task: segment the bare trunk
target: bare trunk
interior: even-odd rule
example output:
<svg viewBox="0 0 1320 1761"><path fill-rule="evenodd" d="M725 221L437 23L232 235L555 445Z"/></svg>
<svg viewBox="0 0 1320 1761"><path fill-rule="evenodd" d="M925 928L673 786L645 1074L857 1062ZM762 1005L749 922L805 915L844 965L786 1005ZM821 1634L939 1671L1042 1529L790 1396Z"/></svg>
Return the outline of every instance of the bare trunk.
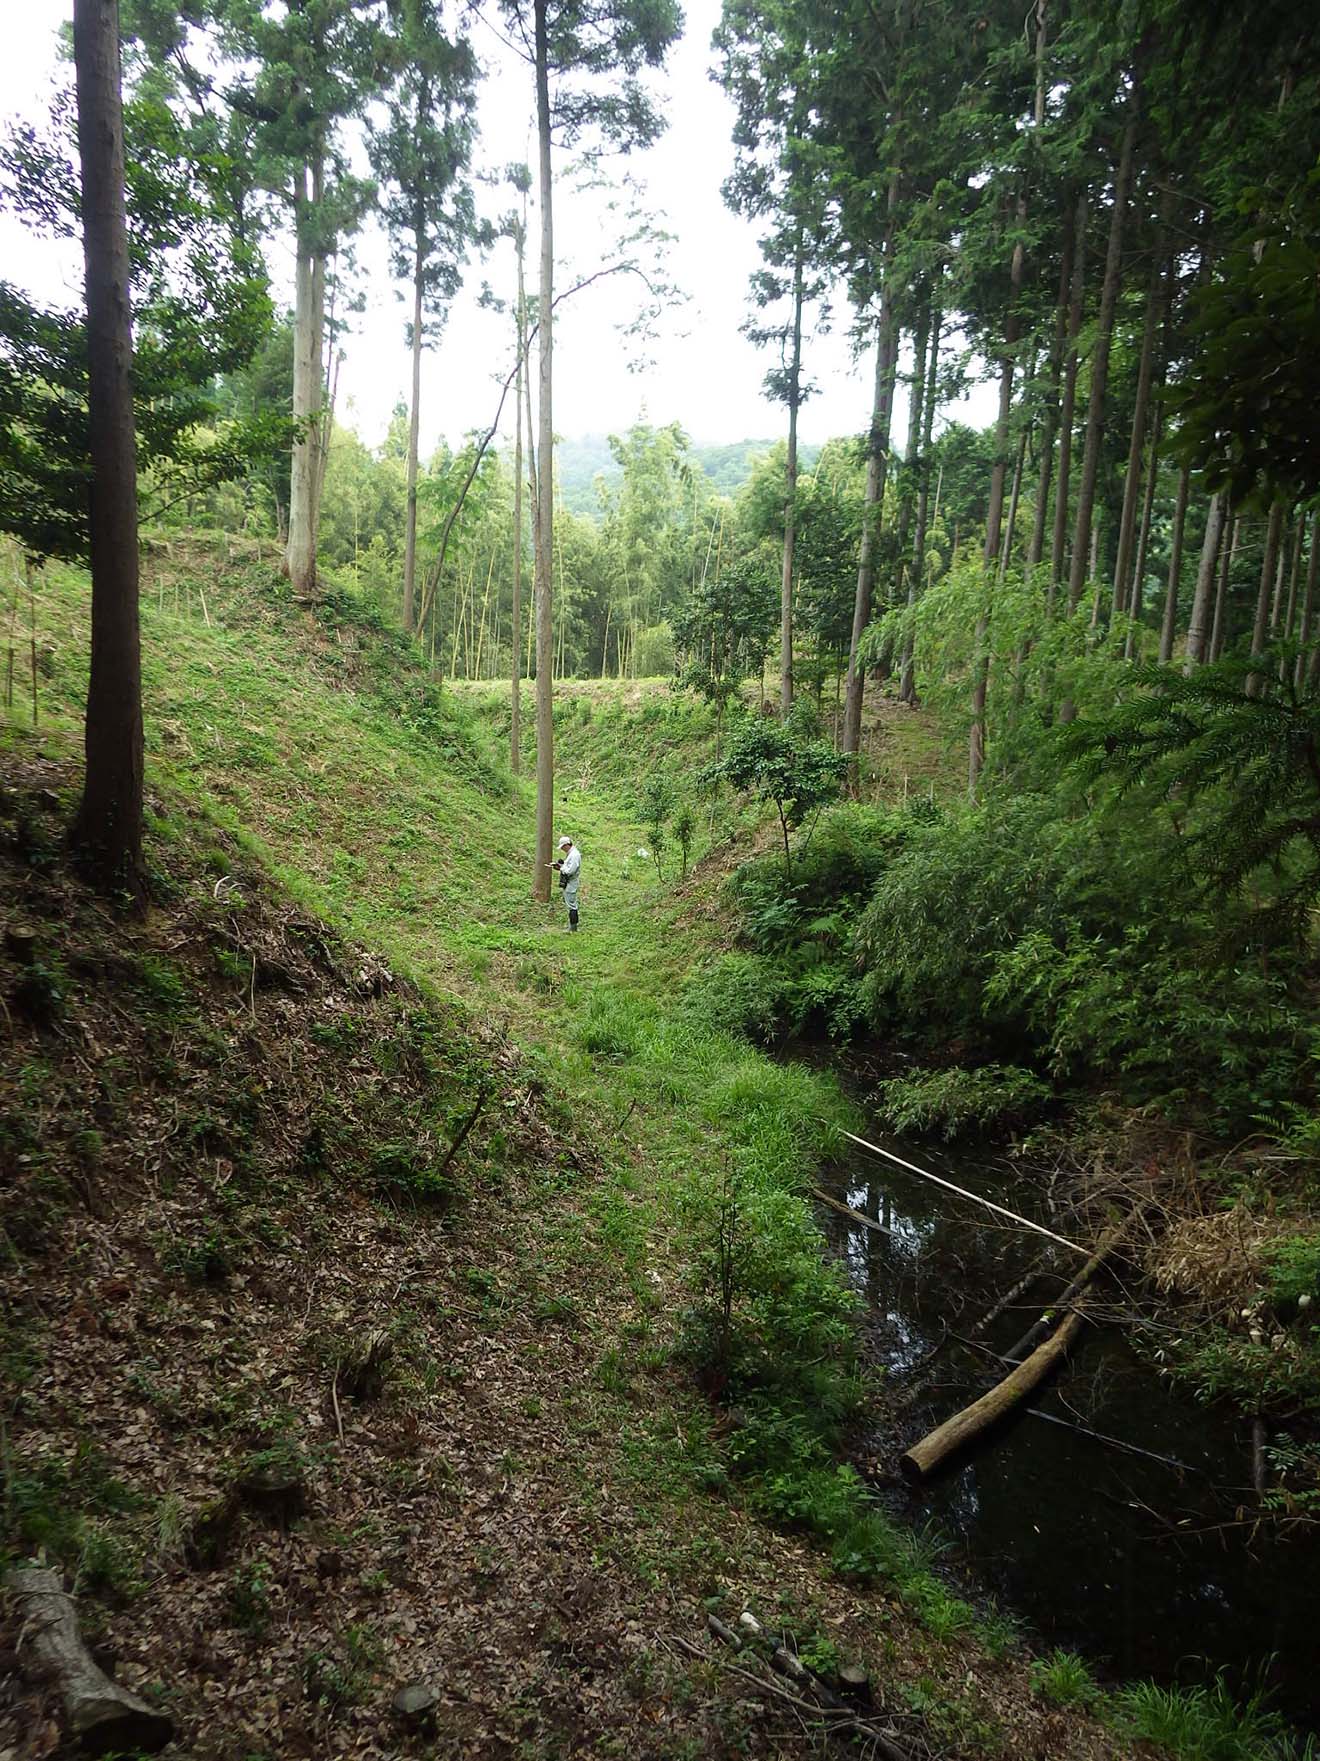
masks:
<svg viewBox="0 0 1320 1761"><path fill-rule="evenodd" d="M1228 542L1221 542L1221 563L1215 605L1213 624L1208 653L1208 659L1212 664L1221 658L1227 630L1227 602L1233 564L1238 550L1241 523L1239 519L1234 519L1231 525Z"/></svg>
<svg viewBox="0 0 1320 1761"><path fill-rule="evenodd" d="M403 627L408 633L414 629L417 519L417 495L423 307L423 244L419 226L415 251L411 396L407 463L403 617Z"/></svg>
<svg viewBox="0 0 1320 1761"><path fill-rule="evenodd" d="M1219 547L1225 516L1224 496L1216 491L1210 500L1185 648L1184 671L1188 675L1206 659L1212 590L1215 582Z"/></svg>
<svg viewBox="0 0 1320 1761"><path fill-rule="evenodd" d="M793 702L793 596L796 496L798 473L798 413L800 398L801 346L803 298L803 246L799 229L794 261L793 321L789 395L789 419L785 482L785 504L781 588L780 653L780 694L781 714L787 716Z"/></svg>
<svg viewBox="0 0 1320 1761"><path fill-rule="evenodd" d="M873 411L869 440L864 511L844 707L843 752L854 759L853 778L855 787L860 740L864 671L857 658L860 642L871 616L875 551L882 520L897 358L897 334L892 291L888 274L888 244L886 248L886 272L878 331ZM897 202L896 178L891 181L891 213Z"/></svg>
<svg viewBox="0 0 1320 1761"><path fill-rule="evenodd" d="M1069 578L1069 611L1074 613L1085 589L1087 560L1098 475L1110 348L1121 275L1123 231L1131 177L1136 125L1136 114L1130 114L1123 133L1115 182L1105 272L1092 359L1089 404Z"/></svg>
<svg viewBox="0 0 1320 1761"><path fill-rule="evenodd" d="M1161 276L1153 270L1147 296L1119 531L1111 603L1112 614L1117 616L1129 602L1131 591L1130 575L1136 530L1138 500L1141 486L1141 459L1145 447L1147 420L1151 391Z"/></svg>
<svg viewBox="0 0 1320 1761"><path fill-rule="evenodd" d="M90 673L85 726L86 780L71 836L91 876L103 890L125 891L139 902L146 894L143 861L143 767L135 424L133 402L133 342L124 176L118 0L75 0L74 33L87 319L88 435L91 470L89 527L92 586Z"/></svg>
<svg viewBox="0 0 1320 1761"><path fill-rule="evenodd" d="M1022 284L1024 252L1020 241L1014 245L1010 268L1010 310L1004 326L1005 348L1001 364L1000 391L984 553L983 601L975 632L971 716L968 761L968 794L975 799L985 754L987 726L986 710L990 659L988 645L994 575L1000 556L1008 439L1011 420L1015 351L1020 325L1016 307ZM1016 206L1017 223L1020 228L1026 217L1025 197L1019 196Z"/></svg>
<svg viewBox="0 0 1320 1761"><path fill-rule="evenodd" d="M1294 688L1300 693L1306 674L1306 656L1312 635L1318 573L1320 573L1320 513L1313 518L1311 532L1311 543L1298 639L1299 649L1294 671Z"/></svg>
<svg viewBox="0 0 1320 1761"><path fill-rule="evenodd" d="M931 331L931 311L928 303L923 306L914 336L914 354L909 396L907 446L901 482L896 572L892 603L897 604L903 600L910 554L909 547L921 448L923 413L926 385L926 363Z"/></svg>
<svg viewBox="0 0 1320 1761"><path fill-rule="evenodd" d="M1069 302L1075 244L1075 216L1070 212L1066 219L1061 259L1055 326L1049 354L1050 392L1041 427L1041 452L1033 526L1026 557L1028 570L1040 564L1043 558L1053 464L1055 436L1060 417L1060 391L1065 344L1069 330ZM1066 494L1066 473L1062 479Z"/></svg>
<svg viewBox="0 0 1320 1761"><path fill-rule="evenodd" d="M325 268L323 252L315 232L322 190L323 168L319 153L303 171L295 209L296 244L293 417L298 426L292 449L289 529L284 568L296 595L307 596L316 590L316 515L320 478L321 430L317 416L323 405L324 297Z"/></svg>
<svg viewBox="0 0 1320 1761"><path fill-rule="evenodd" d="M915 532L908 584L909 626L905 635L901 661L899 696L901 701L910 705L915 702L914 643L916 637L910 619L924 586L925 552L930 501L929 462L937 395L939 350L942 315L940 305L936 303L931 318L927 385L923 403L923 420L918 461L919 482Z"/></svg>
<svg viewBox="0 0 1320 1761"><path fill-rule="evenodd" d="M1068 350L1059 428L1057 478L1047 606L1052 616L1063 579L1068 527L1069 501L1079 359L1079 335L1083 316L1085 280L1085 242L1088 205L1084 190L1078 200L1073 232L1073 262L1068 324Z"/></svg>
<svg viewBox="0 0 1320 1761"><path fill-rule="evenodd" d="M526 230L526 199L524 195L524 225L516 236L517 278L516 337L517 359L515 419L514 510L514 549L512 598L510 766L513 776L519 776L521 767L522 592L523 574L523 386L526 355L526 312L524 278L524 254Z"/></svg>
<svg viewBox="0 0 1320 1761"><path fill-rule="evenodd" d="M1172 658L1176 629L1186 518L1190 488L1190 469L1184 464L1180 471L1173 518L1169 570L1159 652L1159 664L1168 664Z"/></svg>
<svg viewBox="0 0 1320 1761"><path fill-rule="evenodd" d="M536 832L532 891L535 900L549 902L553 823L553 618L552 595L553 543L553 413L552 408L553 262L551 134L548 75L547 0L535 0L534 13L540 212L539 345L538 474L535 526L536 674Z"/></svg>
<svg viewBox="0 0 1320 1761"><path fill-rule="evenodd" d="M1269 609L1276 568L1285 511L1284 503L1276 501L1271 507L1267 526L1250 655L1254 658L1263 654L1268 642ZM1253 698L1263 695L1265 680L1264 672L1253 672L1247 677L1246 694Z"/></svg>
<svg viewBox="0 0 1320 1761"><path fill-rule="evenodd" d="M1152 420L1145 488L1138 537L1136 558L1127 609L1130 622L1124 645L1125 658L1131 660L1135 657L1138 631L1144 612L1146 567L1155 491L1157 485L1162 422L1162 408L1157 403Z"/></svg>

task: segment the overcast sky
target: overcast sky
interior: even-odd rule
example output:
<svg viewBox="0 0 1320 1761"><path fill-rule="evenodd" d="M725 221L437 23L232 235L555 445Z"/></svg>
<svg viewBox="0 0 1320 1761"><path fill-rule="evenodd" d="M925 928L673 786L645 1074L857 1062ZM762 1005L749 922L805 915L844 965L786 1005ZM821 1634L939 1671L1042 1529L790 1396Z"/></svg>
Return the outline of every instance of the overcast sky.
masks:
<svg viewBox="0 0 1320 1761"><path fill-rule="evenodd" d="M678 420L698 443L777 436L784 427L784 411L763 397L760 384L771 360L739 334L747 313L747 280L759 262L755 229L725 208L719 190L732 165L732 107L708 74L720 0L686 0L686 28L656 84L669 128L654 148L611 164L642 182L647 206L675 239L664 248L664 273L689 297L666 313L648 346L622 335L637 310L638 286L625 274L600 282L561 307L556 326L555 429L566 437L619 430L643 412L655 424ZM454 443L470 428L488 426L511 355L509 320L477 305L483 279L500 295L513 290L512 250L505 244L471 269L439 344L424 360L422 426L424 452L443 434ZM340 381L341 414L371 445L378 442L409 381L403 306L391 284L385 242L373 225L356 246L367 305L347 339ZM479 18L473 36L485 69L479 104L480 166L492 170L534 158L531 72ZM42 119L56 70L55 32L71 13L71 0L10 0L0 70L0 116ZM842 305L833 332L808 340L805 370L818 389L801 414L801 434L810 442L865 429L873 363L854 359ZM556 249L558 286L566 286L597 269L612 222L600 199L576 193L568 156L557 153ZM77 251L34 238L0 213L0 273L49 299L77 300L82 268ZM282 241L268 252L278 298L290 298L292 253ZM959 415L980 425L992 416L987 393L979 389ZM512 194L492 189L481 196L489 214L509 206ZM530 273L534 276L536 217L533 212Z"/></svg>

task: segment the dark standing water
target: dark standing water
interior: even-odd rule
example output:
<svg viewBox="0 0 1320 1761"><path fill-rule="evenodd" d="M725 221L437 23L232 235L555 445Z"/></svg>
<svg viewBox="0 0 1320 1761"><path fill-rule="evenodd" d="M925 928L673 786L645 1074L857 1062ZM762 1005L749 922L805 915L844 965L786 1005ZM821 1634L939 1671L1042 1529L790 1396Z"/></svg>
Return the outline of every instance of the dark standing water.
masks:
<svg viewBox="0 0 1320 1761"><path fill-rule="evenodd" d="M1230 1414L1200 1407L1173 1393L1155 1370L1135 1357L1116 1328L1091 1328L1061 1376L1029 1402L1041 1411L1188 1464L1188 1473L1124 1453L1037 1417L1023 1415L943 1476L909 1494L909 1516L928 1519L956 1545L955 1557L1051 1644L1073 1648L1120 1675L1195 1682L1225 1668L1235 1690L1268 1678L1281 1710L1306 1727L1320 1725L1320 1536L1253 1530L1249 1432ZM964 1335L1042 1254L1056 1254L1048 1243L859 1149L835 1174L830 1191L895 1231L881 1236L819 1205L819 1223L868 1304L869 1351L903 1384L903 1373L939 1341L946 1326ZM950 1340L928 1368L934 1383L902 1417L902 1433L875 1442L881 1466L987 1386L995 1366ZM1051 1226L1043 1185L1006 1165L958 1162L896 1143L874 1127L867 1135L915 1162ZM1042 1279L980 1339L996 1351L1007 1351L1080 1262L1060 1248L1051 1263L1065 1276Z"/></svg>

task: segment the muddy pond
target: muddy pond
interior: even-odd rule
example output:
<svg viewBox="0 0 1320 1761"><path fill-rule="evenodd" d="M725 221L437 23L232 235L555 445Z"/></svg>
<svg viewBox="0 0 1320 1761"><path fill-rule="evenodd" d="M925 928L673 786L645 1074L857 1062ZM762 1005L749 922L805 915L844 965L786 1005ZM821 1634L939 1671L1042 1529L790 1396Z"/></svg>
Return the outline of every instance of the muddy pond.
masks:
<svg viewBox="0 0 1320 1761"><path fill-rule="evenodd" d="M1201 1406L1175 1392L1116 1326L1091 1326L1062 1374L1028 1400L1031 1407L933 1481L906 1491L891 1479L886 1497L910 1522L927 1523L949 1544L946 1562L1024 1620L1036 1644L1078 1650L1103 1676L1196 1682L1223 1670L1235 1693L1269 1682L1277 1706L1304 1730L1320 1727L1320 1529L1285 1535L1253 1523L1250 1426L1230 1412ZM1077 1257L859 1148L833 1169L821 1188L887 1227L888 1235L869 1230L818 1204L819 1225L865 1304L866 1357L900 1391L947 1331L965 1335L1042 1256L1062 1274L1042 1278L978 1338L980 1347L1006 1353L1078 1266ZM932 1379L892 1427L863 1445L883 1483L903 1449L997 1380L994 1361L950 1337L921 1373ZM936 1173L1055 1229L1043 1179L1001 1159L964 1159L897 1141L873 1121L865 1136ZM1166 1457L1181 1467L1122 1450L1075 1427Z"/></svg>

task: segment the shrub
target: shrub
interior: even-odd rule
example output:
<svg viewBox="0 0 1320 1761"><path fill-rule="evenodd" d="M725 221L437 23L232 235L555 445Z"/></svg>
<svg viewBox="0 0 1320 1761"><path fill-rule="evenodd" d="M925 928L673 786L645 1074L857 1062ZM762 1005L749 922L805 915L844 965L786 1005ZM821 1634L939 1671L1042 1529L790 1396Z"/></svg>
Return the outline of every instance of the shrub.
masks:
<svg viewBox="0 0 1320 1761"><path fill-rule="evenodd" d="M1100 1691L1085 1660L1075 1653L1056 1648L1048 1656L1033 1663L1029 1672L1032 1693L1060 1706L1091 1707L1098 1700Z"/></svg>
<svg viewBox="0 0 1320 1761"><path fill-rule="evenodd" d="M937 1131L947 1140L969 1131L983 1131L993 1125L1021 1125L1039 1114L1052 1099L1050 1086L1025 1068L990 1064L972 1070L956 1067L944 1070L919 1070L908 1076L881 1082L876 1094L880 1114L896 1131L922 1133Z"/></svg>

